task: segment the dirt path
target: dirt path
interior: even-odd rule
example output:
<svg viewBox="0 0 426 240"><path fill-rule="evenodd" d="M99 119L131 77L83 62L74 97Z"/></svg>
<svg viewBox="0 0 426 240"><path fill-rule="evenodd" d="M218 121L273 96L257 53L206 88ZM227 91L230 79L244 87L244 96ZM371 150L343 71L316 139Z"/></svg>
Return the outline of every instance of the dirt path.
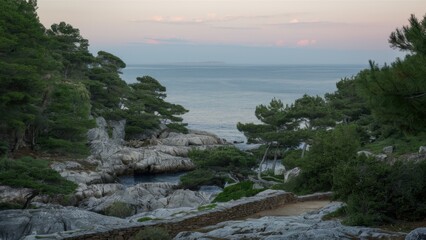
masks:
<svg viewBox="0 0 426 240"><path fill-rule="evenodd" d="M246 218L259 218L265 216L293 216L302 214L310 211L317 210L325 206L331 202L328 200L322 200L320 201L309 201L293 203L287 204L279 208L263 211L249 216Z"/></svg>

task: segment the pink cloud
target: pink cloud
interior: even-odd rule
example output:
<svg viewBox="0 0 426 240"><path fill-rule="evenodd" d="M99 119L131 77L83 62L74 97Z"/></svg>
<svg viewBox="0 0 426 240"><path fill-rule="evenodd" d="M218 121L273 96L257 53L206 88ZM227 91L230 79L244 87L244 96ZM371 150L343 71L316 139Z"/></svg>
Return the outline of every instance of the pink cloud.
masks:
<svg viewBox="0 0 426 240"><path fill-rule="evenodd" d="M155 22L160 22L164 21L164 17L160 16L153 16L150 20L154 21Z"/></svg>
<svg viewBox="0 0 426 240"><path fill-rule="evenodd" d="M285 46L285 41L283 40L278 40L276 41L275 42L275 46L280 47Z"/></svg>
<svg viewBox="0 0 426 240"><path fill-rule="evenodd" d="M148 21L160 23L177 23L184 22L187 20L184 17L180 16L167 16L169 17L161 16L154 16L150 18L149 17Z"/></svg>
<svg viewBox="0 0 426 240"><path fill-rule="evenodd" d="M316 44L317 41L316 40L302 39L296 42L298 43L295 43L299 46L303 46L301 47L305 46L312 45Z"/></svg>
<svg viewBox="0 0 426 240"><path fill-rule="evenodd" d="M152 45L157 45L162 43L159 41L160 40L155 39L146 39L145 38L144 43Z"/></svg>

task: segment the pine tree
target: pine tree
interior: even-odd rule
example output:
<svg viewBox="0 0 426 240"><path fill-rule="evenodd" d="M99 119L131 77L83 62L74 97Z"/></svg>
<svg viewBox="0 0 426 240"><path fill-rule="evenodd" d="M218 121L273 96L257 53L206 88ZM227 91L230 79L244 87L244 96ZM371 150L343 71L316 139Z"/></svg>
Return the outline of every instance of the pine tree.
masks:
<svg viewBox="0 0 426 240"><path fill-rule="evenodd" d="M405 132L425 131L426 127L426 107L426 15L420 23L413 14L410 19L410 25L397 30L391 34L389 40L391 47L410 52L403 60L398 59L390 65L386 65L381 68L371 60L369 70L363 72L357 77L362 95L368 102L369 106L377 120L385 124L390 124L399 129Z"/></svg>

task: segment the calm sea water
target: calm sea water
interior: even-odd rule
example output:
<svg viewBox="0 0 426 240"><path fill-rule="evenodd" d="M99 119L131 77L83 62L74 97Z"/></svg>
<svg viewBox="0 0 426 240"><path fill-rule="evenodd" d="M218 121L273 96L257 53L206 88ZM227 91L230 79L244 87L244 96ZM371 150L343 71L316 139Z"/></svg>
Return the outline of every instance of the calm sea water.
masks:
<svg viewBox="0 0 426 240"><path fill-rule="evenodd" d="M184 115L184 121L189 124L189 128L208 131L212 132L229 141L245 141L245 137L236 129L237 122L257 122L254 113L256 106L262 104L268 104L274 97L280 99L286 104L290 104L296 99L306 94L323 96L326 92L334 92L336 82L345 77L351 77L367 66L363 65L273 65L267 66L245 65L129 65L123 72L122 78L129 83L136 82L136 77L147 75L152 76L167 88L167 101L183 105L190 112Z"/></svg>

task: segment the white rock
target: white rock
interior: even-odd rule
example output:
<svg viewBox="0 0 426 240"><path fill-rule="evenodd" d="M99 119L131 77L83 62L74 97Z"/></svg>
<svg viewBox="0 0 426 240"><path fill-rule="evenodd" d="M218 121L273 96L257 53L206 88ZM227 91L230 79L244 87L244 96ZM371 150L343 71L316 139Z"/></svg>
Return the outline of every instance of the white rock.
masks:
<svg viewBox="0 0 426 240"><path fill-rule="evenodd" d="M374 156L374 154L368 151L362 150L363 151L358 151L357 154L358 156L365 155L366 157L370 157Z"/></svg>
<svg viewBox="0 0 426 240"><path fill-rule="evenodd" d="M286 172L285 171L284 179L284 183L285 183L292 179L300 175L301 169L299 167L295 167L297 168L294 168Z"/></svg>
<svg viewBox="0 0 426 240"><path fill-rule="evenodd" d="M8 202L24 204L29 196L31 196L31 195L33 191L32 189L24 188L13 188L8 186L4 186L0 185L0 203L4 202Z"/></svg>
<svg viewBox="0 0 426 240"><path fill-rule="evenodd" d="M382 151L384 154L388 155L392 154L394 150L394 146L387 146L383 148Z"/></svg>
<svg viewBox="0 0 426 240"><path fill-rule="evenodd" d="M281 176L285 174L286 170L285 166L280 163L275 166L274 175L278 176L279 175Z"/></svg>

